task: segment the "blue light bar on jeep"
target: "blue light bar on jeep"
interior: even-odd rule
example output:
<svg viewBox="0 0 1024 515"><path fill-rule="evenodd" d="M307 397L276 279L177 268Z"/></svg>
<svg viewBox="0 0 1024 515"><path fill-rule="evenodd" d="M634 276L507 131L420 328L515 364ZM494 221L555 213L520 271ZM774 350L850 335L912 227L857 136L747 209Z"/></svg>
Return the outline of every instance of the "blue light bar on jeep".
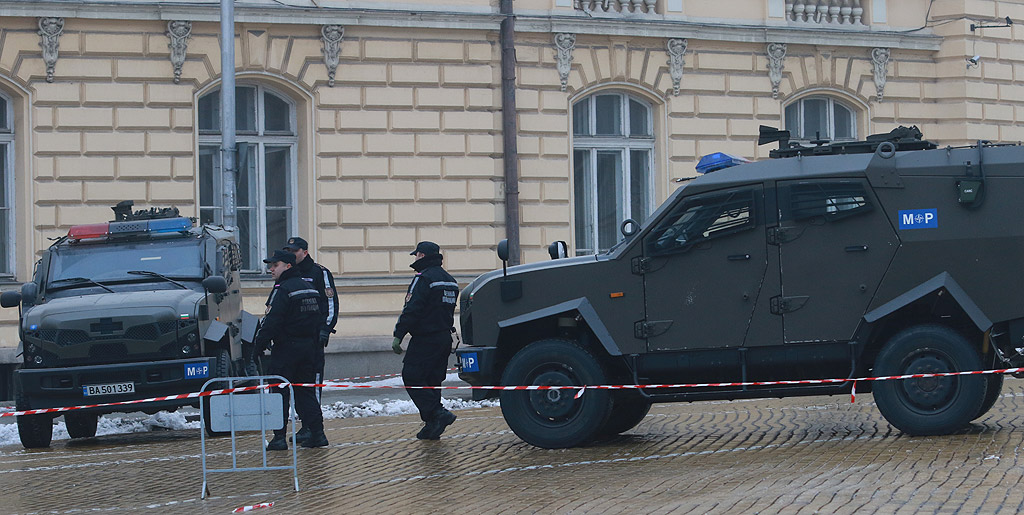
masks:
<svg viewBox="0 0 1024 515"><path fill-rule="evenodd" d="M183 217L175 218L113 222L108 223L73 226L68 233L68 238L73 241L90 240L104 240L114 238L176 233L185 233L193 227L191 220Z"/></svg>
<svg viewBox="0 0 1024 515"><path fill-rule="evenodd" d="M161 219L149 220L148 229L150 233L161 233L186 232L194 226L189 218L180 217L178 218Z"/></svg>
<svg viewBox="0 0 1024 515"><path fill-rule="evenodd" d="M750 163L750 161L744 158L735 156L720 152L716 152L702 157L696 166L696 171L700 174L704 174L745 163Z"/></svg>

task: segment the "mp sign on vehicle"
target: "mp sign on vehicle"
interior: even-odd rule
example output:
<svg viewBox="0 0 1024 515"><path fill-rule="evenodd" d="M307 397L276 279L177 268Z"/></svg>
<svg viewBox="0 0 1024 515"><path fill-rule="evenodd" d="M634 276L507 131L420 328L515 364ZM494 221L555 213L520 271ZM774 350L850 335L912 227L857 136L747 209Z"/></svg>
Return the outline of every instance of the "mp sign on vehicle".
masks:
<svg viewBox="0 0 1024 515"><path fill-rule="evenodd" d="M902 230L932 228L938 228L937 213L937 209L915 209L913 210L898 210L899 222L899 228Z"/></svg>
<svg viewBox="0 0 1024 515"><path fill-rule="evenodd" d="M209 376L209 365L206 363L188 363L184 365L184 375L186 379L197 378L205 378Z"/></svg>
<svg viewBox="0 0 1024 515"><path fill-rule="evenodd" d="M477 353L473 352L468 352L466 353L462 353L460 357L461 361L461 366L462 372L479 372L479 361L478 363Z"/></svg>

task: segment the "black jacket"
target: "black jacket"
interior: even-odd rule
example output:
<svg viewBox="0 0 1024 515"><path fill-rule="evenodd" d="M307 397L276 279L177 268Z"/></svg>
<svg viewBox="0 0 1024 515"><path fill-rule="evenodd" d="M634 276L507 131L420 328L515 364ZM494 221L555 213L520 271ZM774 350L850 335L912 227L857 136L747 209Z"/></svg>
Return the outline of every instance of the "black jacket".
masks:
<svg viewBox="0 0 1024 515"><path fill-rule="evenodd" d="M299 269L294 266L283 272L268 299L268 309L254 338L256 346L265 347L272 341L277 343L300 340L311 340L318 334L322 324L319 306L319 293L303 280Z"/></svg>
<svg viewBox="0 0 1024 515"><path fill-rule="evenodd" d="M458 285L452 276L441 267L442 254L426 256L409 265L418 272L407 290L405 305L396 325L393 336L402 339L407 333L415 336L441 332L449 332L454 324L454 312L459 290Z"/></svg>
<svg viewBox="0 0 1024 515"><path fill-rule="evenodd" d="M328 331L333 332L338 320L338 314L339 302L333 276L327 268L315 262L308 254L297 266L304 280L313 285L320 295L320 310L324 326Z"/></svg>

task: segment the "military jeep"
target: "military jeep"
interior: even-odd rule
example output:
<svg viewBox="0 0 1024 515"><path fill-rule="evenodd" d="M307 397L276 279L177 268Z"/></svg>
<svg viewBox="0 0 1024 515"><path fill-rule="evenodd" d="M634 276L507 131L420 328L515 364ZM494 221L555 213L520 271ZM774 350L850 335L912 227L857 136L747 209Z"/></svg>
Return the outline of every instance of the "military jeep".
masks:
<svg viewBox="0 0 1024 515"><path fill-rule="evenodd" d="M985 143L959 148L937 148L914 128L902 128L862 141L805 146L788 140L788 133L764 127L761 142L780 142L768 160L750 163L717 154L701 160L704 173L676 190L643 224L623 223L624 239L605 253L510 267L482 275L465 288L460 300L462 333L467 346L458 349L461 378L473 385L560 385L749 383L967 371L1024 364L1024 227L1018 215L1024 192L1024 146ZM576 390L501 391L499 395L504 418L520 439L543 448L571 447L634 428L655 402L850 394L852 383L589 390L576 399ZM880 412L895 428L912 435L949 434L986 413L1000 395L1003 375L975 375L857 383L859 391L872 391ZM551 248L553 258L565 253L564 242Z"/></svg>
<svg viewBox="0 0 1024 515"><path fill-rule="evenodd" d="M216 226L197 227L173 208L132 211L130 200L116 206L114 222L74 226L44 251L35 268L33 281L0 296L3 308L20 307L19 333L22 362L14 377L16 409L23 410L108 403L195 392L210 378L257 373L258 358L250 343L258 320L241 309L239 252L235 233ZM199 403L193 399L75 410L63 414L71 438L95 437L98 417L104 413L141 411L153 413ZM17 416L18 435L25 448L49 447L51 441L53 413Z"/></svg>

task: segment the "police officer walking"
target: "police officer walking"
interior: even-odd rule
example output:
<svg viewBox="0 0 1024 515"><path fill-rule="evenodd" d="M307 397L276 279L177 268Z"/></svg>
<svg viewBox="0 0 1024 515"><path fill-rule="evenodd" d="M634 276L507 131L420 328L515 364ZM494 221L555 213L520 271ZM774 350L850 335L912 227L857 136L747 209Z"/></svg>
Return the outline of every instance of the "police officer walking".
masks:
<svg viewBox="0 0 1024 515"><path fill-rule="evenodd" d="M324 266L315 262L308 252L308 243L302 237L289 238L283 249L294 254L297 267L303 280L312 285L318 292L320 311L323 323L319 330L318 339L315 383L322 383L324 379L325 356L324 351L329 342L329 337L333 332L338 320L338 309L339 303L332 273ZM304 423L302 428L296 435L296 442L301 443L309 437L310 430ZM319 403L321 396L321 388L317 387L316 396Z"/></svg>
<svg viewBox="0 0 1024 515"><path fill-rule="evenodd" d="M255 337L256 348L264 348L273 340L270 373L282 376L292 383L312 383L315 378L319 331L322 322L318 292L302 279L299 269L295 266L295 256L283 250L276 250L272 256L264 260L276 282L268 300L267 312ZM305 447L322 447L329 444L324 433L321 408L313 388L305 387L294 387L295 407L305 427L310 428L310 436L301 445ZM268 450L287 450L287 423L282 429L274 431L274 437L267 446ZM285 419L286 423L290 400L286 393L283 397Z"/></svg>
<svg viewBox="0 0 1024 515"><path fill-rule="evenodd" d="M404 384L408 386L440 386L445 378L449 356L451 352L454 312L459 289L456 281L441 265L443 259L438 244L423 240L410 255L416 256L417 260L410 265L417 273L408 289L403 310L396 324L394 332L393 351L402 354L401 341L407 333L412 335L405 358L402 372ZM456 420L456 415L442 407L440 389L407 389L408 394L418 409L425 425L416 435L418 439L437 440L447 427Z"/></svg>

